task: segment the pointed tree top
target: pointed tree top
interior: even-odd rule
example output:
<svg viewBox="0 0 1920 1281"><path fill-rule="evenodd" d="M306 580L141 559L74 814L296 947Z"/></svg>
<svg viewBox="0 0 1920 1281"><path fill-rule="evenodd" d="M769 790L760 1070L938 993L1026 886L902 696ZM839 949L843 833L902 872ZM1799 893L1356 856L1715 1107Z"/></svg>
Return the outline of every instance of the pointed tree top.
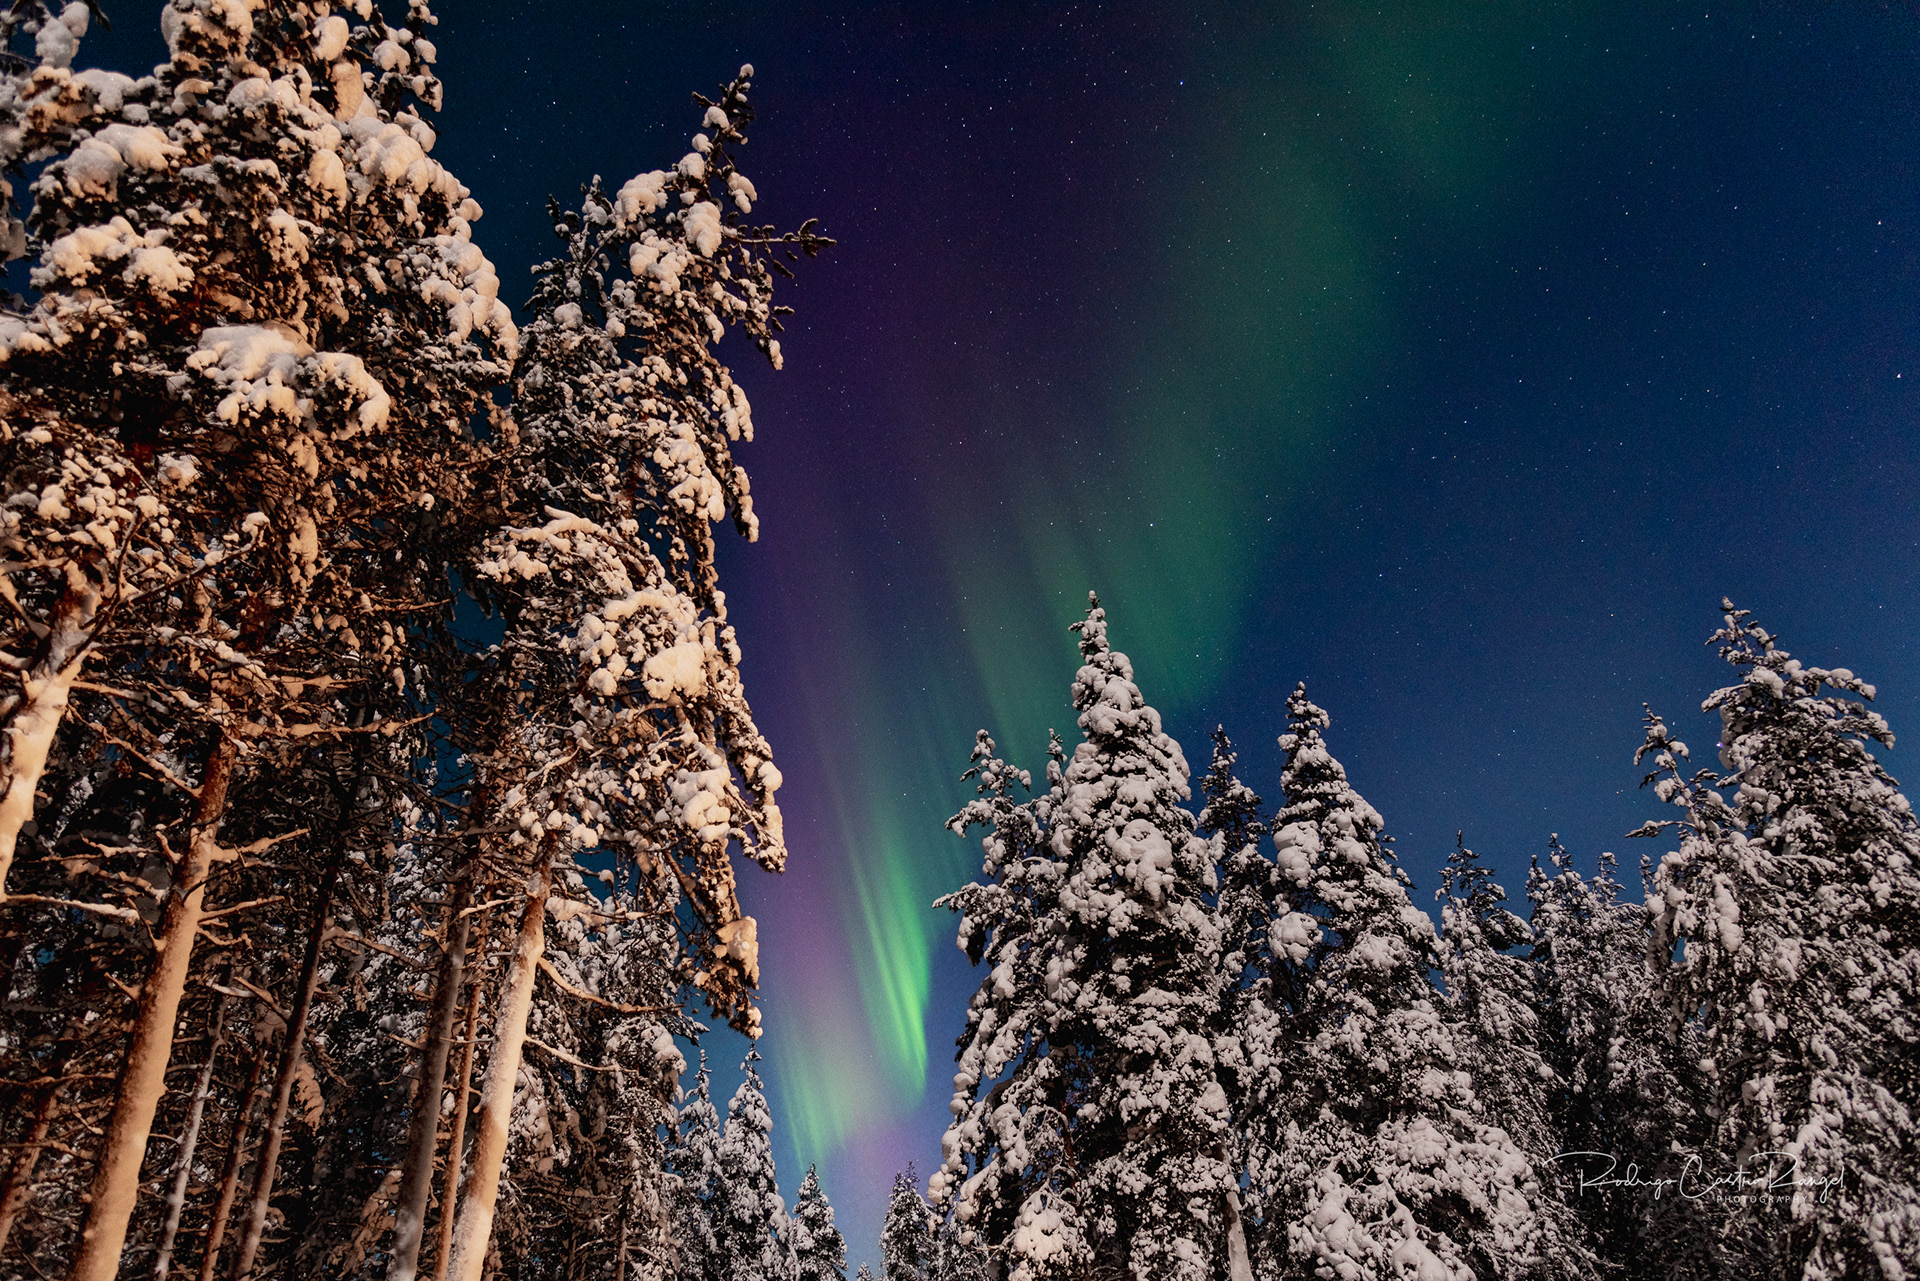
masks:
<svg viewBox="0 0 1920 1281"><path fill-rule="evenodd" d="M1299 682L1288 698L1287 709L1289 724L1289 733L1281 738L1281 747L1290 750L1301 737L1317 738L1319 733L1330 727L1330 716L1307 697L1305 682Z"/></svg>
<svg viewBox="0 0 1920 1281"><path fill-rule="evenodd" d="M1070 630L1080 634L1079 647L1084 659L1091 663L1098 656L1110 652L1106 636L1106 616L1095 592L1089 591L1087 618L1071 625Z"/></svg>
<svg viewBox="0 0 1920 1281"><path fill-rule="evenodd" d="M1197 819L1197 827L1203 831L1226 834L1230 847L1228 855L1236 854L1247 842L1257 840L1267 829L1259 817L1263 799L1238 779L1234 772L1237 756L1223 726L1217 726L1212 735L1214 747L1209 771L1202 779L1201 786L1206 803Z"/></svg>

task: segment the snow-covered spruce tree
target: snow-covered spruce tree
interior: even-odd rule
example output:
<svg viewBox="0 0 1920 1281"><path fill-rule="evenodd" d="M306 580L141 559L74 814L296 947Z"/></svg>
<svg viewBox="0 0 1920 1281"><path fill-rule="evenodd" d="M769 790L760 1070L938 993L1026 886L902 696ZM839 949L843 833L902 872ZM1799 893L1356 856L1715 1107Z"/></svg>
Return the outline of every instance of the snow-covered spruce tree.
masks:
<svg viewBox="0 0 1920 1281"><path fill-rule="evenodd" d="M1209 901L1216 884L1209 846L1193 835L1186 761L1133 681L1131 664L1108 645L1104 611L1091 596L1088 615L1077 627L1083 661L1071 691L1085 738L1063 769L1056 754L1046 798L1012 807L1004 792L1010 774L983 736L974 754L982 795L951 822L957 830L986 824L986 872L995 883L971 886L941 901L962 913L961 944L993 967L970 1007L941 1170L931 1180L935 1202L947 1203L976 1242L1004 1259L1012 1278L1131 1274L1138 1278L1206 1278L1225 1253L1226 1202L1233 1180L1224 1156L1228 1116L1209 1035L1219 1002L1221 935Z"/></svg>
<svg viewBox="0 0 1920 1281"><path fill-rule="evenodd" d="M614 855L625 910L684 924L685 942L670 971L739 1029L757 1035L757 924L739 911L729 848L777 872L785 858L776 792L781 780L740 689L739 651L715 577L711 524L729 515L749 538L756 532L745 472L731 460L731 441L752 437L750 406L713 348L734 323L779 363L771 280L780 253L815 253L825 242L808 228L788 236L741 225L756 193L730 157L751 120L749 67L715 101L700 100L703 130L675 169L636 176L611 197L593 183L578 215L554 213L567 253L542 267L515 388L520 444L511 522L490 538L469 580L506 617L506 636L462 698L476 709L465 737L485 811L512 835L497 842L499 864L532 885L522 931L526 983L544 962L535 901L545 901L554 871L595 850ZM488 1097L453 1275L468 1281L482 1268L520 1062L510 1037L488 1057ZM502 1019L519 1020L533 1008L531 985L501 1004ZM633 1189L640 1202L658 1204L654 1189ZM631 1006L615 992L592 996Z"/></svg>
<svg viewBox="0 0 1920 1281"><path fill-rule="evenodd" d="M1408 899L1409 880L1388 852L1381 816L1355 791L1323 740L1330 718L1309 700L1302 685L1290 696L1282 786L1286 804L1276 817L1276 855L1283 877L1302 885L1316 921L1275 928L1281 945L1311 947L1314 979L1299 1016L1300 1040L1279 1115L1274 1185L1262 1191L1271 1218L1256 1245L1258 1271L1283 1275L1276 1230L1283 1227L1292 1256L1317 1270L1357 1278L1389 1278L1406 1273L1452 1279L1523 1276L1549 1266L1539 1202L1543 1192L1527 1157L1476 1103L1467 1058L1452 1038L1428 973L1439 964L1431 920Z"/></svg>
<svg viewBox="0 0 1920 1281"><path fill-rule="evenodd" d="M692 1095L682 1107L667 1149L667 1169L674 1179L670 1191L677 1265L672 1274L686 1281L723 1281L727 1273L713 1217L726 1205L727 1196L720 1167L720 1111L713 1106L712 1084L703 1052Z"/></svg>
<svg viewBox="0 0 1920 1281"><path fill-rule="evenodd" d="M1687 750L1654 715L1637 758L1655 757L1647 782L1685 817L1646 825L1646 835L1676 827L1680 843L1656 867L1648 896L1650 948L1673 1019L1696 1023L1718 1114L1716 1154L1723 1161L1792 1178L1791 1196L1746 1198L1730 1242L1781 1275L1810 1278L1904 1277L1920 1269L1920 1071L1920 1023L1920 823L1871 750L1894 741L1884 719L1864 706L1875 690L1846 669L1811 668L1794 659L1745 611L1723 601L1724 625L1712 638L1743 678L1703 702L1722 719L1720 760L1727 774L1681 772Z"/></svg>
<svg viewBox="0 0 1920 1281"><path fill-rule="evenodd" d="M1284 1087L1285 1043L1303 979L1303 971L1274 933L1275 924L1293 914L1277 865L1261 851L1268 828L1261 815L1262 799L1234 775L1236 755L1223 727L1216 727L1211 765L1201 784L1206 801L1196 823L1212 844L1219 882L1217 909L1223 932L1222 992L1214 1036L1222 1085L1227 1089L1233 1118L1226 1158L1236 1178L1248 1171L1245 1209L1239 1187L1229 1188L1227 1197L1229 1273L1234 1278L1251 1271L1247 1216L1257 1220L1266 1213L1259 1199L1268 1182L1253 1170L1271 1161L1272 1143L1260 1141L1259 1118L1270 1118Z"/></svg>
<svg viewBox="0 0 1920 1281"><path fill-rule="evenodd" d="M873 1275L869 1266L863 1261L859 1266L856 1275L856 1281L874 1281Z"/></svg>
<svg viewBox="0 0 1920 1281"><path fill-rule="evenodd" d="M1602 1265L1621 1275L1697 1281L1721 1275L1712 1251L1720 1217L1715 1203L1676 1191L1690 1157L1698 1153L1705 1105L1689 1029L1674 1041L1652 993L1646 960L1647 914L1642 902L1622 898L1613 855L1603 852L1593 878L1582 878L1556 835L1549 840L1549 873L1536 859L1529 875L1531 962L1538 974L1541 1056L1553 1074L1542 1081L1541 1096L1564 1156L1552 1172ZM1627 1170L1635 1170L1643 1184L1628 1183ZM1667 1189L1656 1198L1649 1186Z"/></svg>
<svg viewBox="0 0 1920 1281"><path fill-rule="evenodd" d="M908 1169L895 1175L879 1241L885 1281L939 1281L937 1227L939 1218L920 1192L917 1172L910 1162Z"/></svg>
<svg viewBox="0 0 1920 1281"><path fill-rule="evenodd" d="M13 580L25 618L68 620L73 641L63 671L97 662L98 677L71 684L67 737L77 763L108 741L114 763L159 779L169 797L139 838L90 863L66 898L100 896L159 855L162 926L93 1184L75 1276L116 1271L207 895L233 909L250 886L235 845L315 828L315 837L276 856L291 925L282 996L292 1014L273 1075L266 1153L240 1219L242 1260L258 1246L280 1133L301 1064L300 1008L311 988L332 880L389 796L360 784L412 755L373 731L408 710L409 638L443 610L446 554L472 501L477 447L465 431L512 354L513 329L466 225L478 212L458 183L426 155L433 133L420 118L438 99L424 5L395 27L370 10L356 23L319 4L221 5L179 0L162 15L170 60L147 79L43 67L2 133L33 129L36 110L63 114L70 142L28 144L21 157L52 149L27 217L38 302L0 320L0 389L27 412L8 416L9 511L19 518L6 537L74 550ZM55 709L44 681L10 709L50 720ZM275 791L322 802L321 813L273 803ZM93 778L74 773L57 785L70 798ZM111 577L103 569L82 546L113 554ZM223 928L251 935L246 917L229 917Z"/></svg>
<svg viewBox="0 0 1920 1281"><path fill-rule="evenodd" d="M816 1169L810 1166L797 1193L794 1209L788 1218L786 1240L792 1255L794 1281L846 1281L846 1251L844 1238L834 1224L833 1210L819 1185Z"/></svg>
<svg viewBox="0 0 1920 1281"><path fill-rule="evenodd" d="M939 1281L989 1281L996 1276L993 1263L986 1250L971 1240L963 1240L962 1228L948 1215L940 1220L936 1235L935 1262L932 1275Z"/></svg>
<svg viewBox="0 0 1920 1281"><path fill-rule="evenodd" d="M1540 1232L1537 1250L1542 1262L1533 1274L1576 1277L1594 1275L1598 1263L1570 1203L1570 1172L1556 1163L1565 1146L1547 1102L1547 1084L1554 1072L1542 1053L1539 972L1529 959L1511 952L1532 940L1528 923L1504 907L1506 893L1457 834L1456 849L1449 856L1436 897L1441 904L1440 971L1445 988L1442 1012L1469 1072L1481 1118L1504 1129L1529 1162L1542 1193L1532 1199Z"/></svg>
<svg viewBox="0 0 1920 1281"><path fill-rule="evenodd" d="M790 1281L793 1261L783 1242L787 1217L778 1189L771 1143L772 1120L756 1065L759 1053L750 1051L743 1065L745 1078L730 1102L718 1152L720 1197L712 1205L718 1257L725 1261L724 1281Z"/></svg>
<svg viewBox="0 0 1920 1281"><path fill-rule="evenodd" d="M35 790L103 610L110 610L125 586L115 552L138 514L125 497L136 487L130 462L110 433L69 422L53 408L58 399L37 396L29 389L0 391L0 446L12 477L23 462L32 470L11 485L56 486L54 501L28 515L10 506L7 511L10 566L5 575L10 608L2 654L11 685L0 701L0 894L4 895L20 832L33 815ZM23 163L64 153L102 95L113 96L132 81L102 72L73 73L69 67L90 18L84 3L60 10L35 2L12 6L0 19L0 231L0 250L9 262L26 253L26 226L16 215L13 184ZM87 504L83 520L74 522L72 509L60 512L69 487ZM76 464L68 469L66 450L48 449L58 432ZM13 51L23 37L33 39L33 57Z"/></svg>

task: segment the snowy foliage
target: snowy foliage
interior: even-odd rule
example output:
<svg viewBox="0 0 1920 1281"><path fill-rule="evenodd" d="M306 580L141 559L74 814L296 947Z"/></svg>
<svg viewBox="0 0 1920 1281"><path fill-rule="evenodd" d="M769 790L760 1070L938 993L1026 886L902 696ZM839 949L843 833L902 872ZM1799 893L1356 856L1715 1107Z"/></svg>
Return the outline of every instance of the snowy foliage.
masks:
<svg viewBox="0 0 1920 1281"><path fill-rule="evenodd" d="M1872 751L1893 742L1886 721L1863 705L1876 691L1848 670L1804 666L1744 612L1725 602L1724 626L1712 637L1742 678L1702 704L1722 720L1720 762L1726 773L1682 771L1689 750L1651 713L1641 757L1654 757L1648 784L1685 817L1646 825L1645 835L1673 828L1680 840L1657 864L1648 896L1650 947L1672 1015L1695 1026L1718 1119L1715 1147L1732 1162L1790 1179L1791 1197L1750 1199L1741 1209L1756 1249L1806 1278L1910 1276L1920 1255L1920 1163L1915 1143L1916 1061L1920 1061L1920 823Z"/></svg>
<svg viewBox="0 0 1920 1281"><path fill-rule="evenodd" d="M1622 898L1612 854L1601 854L1595 876L1582 878L1556 835L1549 841L1549 871L1536 861L1529 876L1531 963L1537 975L1541 1056L1553 1075L1542 1077L1541 1094L1564 1158L1550 1171L1599 1257L1628 1275L1665 1275L1678 1280L1719 1276L1711 1251L1719 1226L1711 1202L1675 1193L1691 1154L1697 1153L1707 1098L1702 1097L1690 1029L1673 1039L1651 991L1646 958L1647 914L1640 900ZM1669 1179L1667 1194L1654 1199L1643 1186L1607 1183L1632 1168L1650 1182Z"/></svg>
<svg viewBox="0 0 1920 1281"><path fill-rule="evenodd" d="M846 1251L844 1237L834 1225L833 1211L820 1188L815 1168L810 1166L796 1195L795 1206L787 1222L786 1240L792 1255L794 1281L845 1281Z"/></svg>
<svg viewBox="0 0 1920 1281"><path fill-rule="evenodd" d="M1585 1276L1596 1267L1571 1204L1567 1178L1557 1159L1567 1147L1548 1105L1553 1070L1542 1053L1539 971L1528 958L1511 951L1533 940L1529 924L1501 905L1507 896L1472 851L1459 843L1442 871L1440 971L1445 988L1444 1015L1474 1083L1475 1101L1484 1117L1498 1123L1529 1162L1543 1189L1533 1200L1540 1235L1531 1272L1536 1275Z"/></svg>
<svg viewBox="0 0 1920 1281"><path fill-rule="evenodd" d="M777 768L747 706L739 675L741 652L716 581L712 524L729 514L749 538L757 531L745 471L732 459L731 443L753 438L749 403L713 350L729 323L739 325L778 363L778 321L770 290L779 252L814 254L824 242L809 230L786 237L741 225L753 191L731 158L751 120L748 67L710 104L689 163L636 177L611 196L595 180L577 213L552 211L566 254L543 265L515 381L517 512L528 518L496 530L473 563L474 578L510 626L481 696L519 709L494 729L505 740L482 770L515 843L612 852L655 904L690 908L685 975L716 1011L750 1034L759 1026L751 995L759 980L756 922L740 913L728 850L734 845L771 871L785 864Z"/></svg>
<svg viewBox="0 0 1920 1281"><path fill-rule="evenodd" d="M794 1263L786 1245L787 1217L777 1186L771 1142L772 1121L761 1080L754 1065L760 1057L751 1051L742 1067L746 1077L730 1102L718 1152L717 1192L711 1210L725 1281L789 1281Z"/></svg>
<svg viewBox="0 0 1920 1281"><path fill-rule="evenodd" d="M1219 1006L1221 934L1209 900L1216 885L1210 846L1195 836L1185 759L1133 682L1131 664L1108 645L1105 613L1094 598L1078 631L1083 662L1071 689L1084 740L1065 761L1056 745L1046 796L1015 806L1006 793L1013 777L983 734L974 756L981 796L951 821L955 831L985 824L986 873L995 878L942 900L961 913L960 943L991 968L969 1011L942 1167L931 1180L935 1203L952 1202L965 1242L1004 1251L1017 1281L1082 1274L1090 1267L1125 1268L1138 1278L1205 1278L1222 1244L1224 1199L1233 1178L1225 1158L1228 1110L1207 1029Z"/></svg>
<svg viewBox="0 0 1920 1281"><path fill-rule="evenodd" d="M408 1278L439 1268L467 1281L491 1266L530 1278L582 1267L660 1274L672 1252L681 1183L663 1171L691 992L743 1030L757 1031L758 931L734 898L730 848L775 871L784 863L775 766L743 698L710 526L757 527L733 443L752 438L750 410L713 345L737 325L779 363L772 276L829 242L742 224L757 194L730 159L750 119L747 69L704 112L690 156L589 201L543 281L524 343L472 231L480 207L433 155L440 93L428 6L293 0L170 0L160 18L168 59L147 77L74 69L93 6L24 0L0 16L0 250L31 259L32 299L0 299L0 597L0 903L0 1055L8 1079L47 1080L3 1135L59 1154L6 1166L0 1237L90 1279L146 1266L156 1237L169 1266L271 1273ZM507 616L503 642L480 655L452 626L451 583ZM439 1147L442 1126L473 1140L466 1165ZM186 1052L210 1056L185 1078L168 1061ZM186 1131L179 1152L146 1140Z"/></svg>
<svg viewBox="0 0 1920 1281"><path fill-rule="evenodd" d="M674 1180L671 1197L675 1266L673 1274L690 1281L724 1281L728 1274L715 1215L724 1213L728 1201L720 1159L721 1121L711 1099L709 1074L703 1058L697 1077L695 1091L678 1113L665 1163Z"/></svg>
<svg viewBox="0 0 1920 1281"><path fill-rule="evenodd" d="M882 1257L884 1281L936 1281L939 1275L937 1227L938 1217L919 1192L917 1175L911 1164L906 1171L895 1175L879 1241Z"/></svg>
<svg viewBox="0 0 1920 1281"><path fill-rule="evenodd" d="M1269 1214L1284 1223L1290 1252L1320 1268L1359 1277L1415 1275L1454 1278L1515 1275L1542 1259L1541 1187L1528 1158L1476 1100L1467 1057L1444 1019L1428 972L1438 964L1432 922L1408 899L1408 879L1388 853L1381 817L1351 786L1323 739L1330 719L1299 688L1289 699L1282 788L1287 802L1275 819L1276 858L1282 874L1308 894L1315 923L1300 930L1313 954L1315 979L1298 1018L1299 1050L1273 1149Z"/></svg>

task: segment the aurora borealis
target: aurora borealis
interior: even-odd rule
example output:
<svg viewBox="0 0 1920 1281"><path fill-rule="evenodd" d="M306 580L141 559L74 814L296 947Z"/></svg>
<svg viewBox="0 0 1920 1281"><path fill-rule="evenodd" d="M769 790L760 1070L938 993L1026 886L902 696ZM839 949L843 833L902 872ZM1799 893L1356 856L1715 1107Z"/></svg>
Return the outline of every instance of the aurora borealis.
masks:
<svg viewBox="0 0 1920 1281"><path fill-rule="evenodd" d="M976 728L1038 776L1050 726L1072 744L1070 624L1097 588L1142 686L1201 773L1213 724L1235 736L1245 781L1272 798L1284 694L1303 678L1334 717L1331 744L1387 823L1424 903L1458 828L1519 898L1527 860L1557 830L1586 868L1651 813L1631 760L1644 700L1696 739L1711 732L1692 710L1721 676L1703 641L1728 593L1813 661L1847 664L1878 684L1895 731L1920 731L1916 380L1920 380L1920 18L1893 6L1661 4L874 5L581 3L541 8L470 0L442 6L440 158L488 210L474 231L519 304L528 265L548 253L544 198L673 162L698 119L685 97L754 62L762 117L741 164L782 226L816 215L838 247L800 271L781 375L736 352L760 436L741 451L765 530L759 545L725 547L723 580L746 650L747 690L782 768L792 865L782 878L743 874L748 909L762 920L767 1062L785 1190L816 1160L857 1260L871 1258L892 1172L937 1161L953 1037L974 982L933 899L977 871L975 846L945 832ZM710 1043L727 1094L742 1046L719 1034Z"/></svg>

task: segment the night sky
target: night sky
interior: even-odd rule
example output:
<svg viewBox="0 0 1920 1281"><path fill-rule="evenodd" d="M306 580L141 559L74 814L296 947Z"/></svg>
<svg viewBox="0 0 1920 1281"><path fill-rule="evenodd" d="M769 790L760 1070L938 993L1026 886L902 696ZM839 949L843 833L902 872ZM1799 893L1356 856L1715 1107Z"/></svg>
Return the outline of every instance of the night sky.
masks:
<svg viewBox="0 0 1920 1281"><path fill-rule="evenodd" d="M817 1161L856 1261L871 1260L892 1172L935 1166L970 973L933 898L978 873L977 847L945 832L977 727L1038 776L1049 726L1078 741L1066 692L1078 659L1068 627L1097 588L1143 689L1202 773L1216 722L1236 738L1245 781L1273 797L1285 692L1301 679L1334 719L1329 743L1386 821L1424 904L1460 828L1518 899L1528 859L1557 831L1580 860L1664 850L1620 838L1657 810L1631 761L1648 701L1710 760L1715 728L1697 706L1728 673L1703 642L1730 594L1804 657L1876 680L1894 730L1920 732L1916 594L1920 274L1920 22L1909 5L1427 4L817 6L810 4L447 3L437 35L447 93L437 154L488 210L474 231L519 305L530 264L551 251L544 198L673 163L698 123L687 96L755 63L761 120L740 160L775 222L817 217L839 246L801 271L781 375L736 349L760 438L742 449L764 535L724 547L723 582L747 652L747 690L782 767L791 863L784 878L744 871L748 909L762 920L767 1063L785 1192ZM152 65L160 49L151 23L109 0L120 27L80 61ZM745 1043L715 1034L723 1102Z"/></svg>

